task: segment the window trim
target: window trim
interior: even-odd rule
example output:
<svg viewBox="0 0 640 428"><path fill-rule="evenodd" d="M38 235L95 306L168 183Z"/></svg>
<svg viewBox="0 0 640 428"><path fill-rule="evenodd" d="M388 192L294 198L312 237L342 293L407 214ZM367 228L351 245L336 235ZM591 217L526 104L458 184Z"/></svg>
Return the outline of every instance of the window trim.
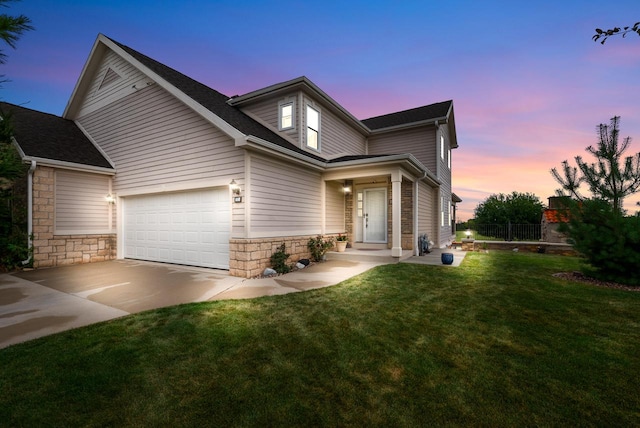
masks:
<svg viewBox="0 0 640 428"><path fill-rule="evenodd" d="M287 101L285 102L280 102L278 105L278 130L282 131L295 129L295 101ZM283 127L283 109L291 105L291 125L287 127Z"/></svg>
<svg viewBox="0 0 640 428"><path fill-rule="evenodd" d="M310 104L306 104L305 115L305 147L312 150L320 152L321 144L321 111L314 106ZM309 126L309 109L317 113L317 130ZM316 135L316 147L309 144L309 130L315 131Z"/></svg>

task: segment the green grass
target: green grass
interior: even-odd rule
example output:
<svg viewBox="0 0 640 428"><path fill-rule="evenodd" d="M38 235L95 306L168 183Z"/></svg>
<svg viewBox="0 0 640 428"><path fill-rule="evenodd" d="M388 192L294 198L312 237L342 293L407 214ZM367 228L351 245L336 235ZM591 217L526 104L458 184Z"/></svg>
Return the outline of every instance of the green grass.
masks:
<svg viewBox="0 0 640 428"><path fill-rule="evenodd" d="M578 269L579 259L539 254L493 252L488 254L469 253L460 268L400 264L379 267L334 287L308 292L243 301L226 301L185 305L148 312L83 328L0 350L0 426L440 426L640 426L640 293L594 287L553 278L552 273Z"/></svg>

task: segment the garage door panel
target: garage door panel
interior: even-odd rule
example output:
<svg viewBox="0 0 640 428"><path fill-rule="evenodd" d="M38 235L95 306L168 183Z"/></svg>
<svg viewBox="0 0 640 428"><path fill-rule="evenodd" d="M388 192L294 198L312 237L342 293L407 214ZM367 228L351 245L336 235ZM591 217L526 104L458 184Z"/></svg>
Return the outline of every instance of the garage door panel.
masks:
<svg viewBox="0 0 640 428"><path fill-rule="evenodd" d="M164 262L228 269L229 248L230 210L227 188L186 192L171 194L149 195L133 197L125 199L125 223L124 227L125 245L125 257Z"/></svg>

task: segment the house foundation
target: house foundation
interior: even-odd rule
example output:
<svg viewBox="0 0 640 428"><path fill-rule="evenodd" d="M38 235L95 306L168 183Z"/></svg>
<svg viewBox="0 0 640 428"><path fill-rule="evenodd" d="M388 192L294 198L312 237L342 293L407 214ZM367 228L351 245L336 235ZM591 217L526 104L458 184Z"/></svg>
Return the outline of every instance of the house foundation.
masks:
<svg viewBox="0 0 640 428"><path fill-rule="evenodd" d="M250 278L256 277L261 275L265 268L271 267L270 257L284 243L286 253L290 255L287 261L288 264L294 264L301 259L310 258L311 254L307 246L309 239L317 237L319 235L306 235L302 236L295 236L268 238L232 239L229 242L230 246L229 263L229 272L231 276ZM322 235L326 238L338 236L336 235Z"/></svg>

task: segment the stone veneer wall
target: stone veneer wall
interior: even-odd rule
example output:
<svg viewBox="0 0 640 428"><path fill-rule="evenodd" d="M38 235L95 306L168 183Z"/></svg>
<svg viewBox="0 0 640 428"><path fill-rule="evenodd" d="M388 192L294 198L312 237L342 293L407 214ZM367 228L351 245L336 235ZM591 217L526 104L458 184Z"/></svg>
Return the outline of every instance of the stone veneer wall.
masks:
<svg viewBox="0 0 640 428"><path fill-rule="evenodd" d="M33 262L34 268L57 266L111 260L116 258L116 234L82 235L54 235L55 209L55 186L54 169L47 167L37 167L33 176Z"/></svg>
<svg viewBox="0 0 640 428"><path fill-rule="evenodd" d="M413 189L414 183L403 179L401 186L401 235L402 233L401 243L403 250L414 250L413 220L414 213L413 198Z"/></svg>
<svg viewBox="0 0 640 428"><path fill-rule="evenodd" d="M512 251L516 249L523 252L530 252L551 254L573 256L578 256L577 251L570 244L527 241L477 241L462 239L462 251L484 251L493 250Z"/></svg>
<svg viewBox="0 0 640 428"><path fill-rule="evenodd" d="M353 244L354 230L354 209L356 208L354 205L354 194L355 192L353 180L346 180L345 185L351 188L351 192L345 194L345 231L349 238Z"/></svg>
<svg viewBox="0 0 640 428"><path fill-rule="evenodd" d="M231 276L235 276L247 278L251 278L259 276L263 273L264 269L271 266L270 259L271 256L284 242L286 251L290 256L286 263L290 264L294 264L299 260L305 258L310 258L310 253L307 247L309 239L318 235L307 235L305 236L299 236L264 238L236 239L230 239L229 272ZM325 238L331 236L338 236L336 235L323 235Z"/></svg>
<svg viewBox="0 0 640 428"><path fill-rule="evenodd" d="M401 183L401 245L403 250L414 250L413 222L413 182L404 179ZM388 209L388 214L387 231L388 237L387 243L388 248L392 248L392 223L393 219L392 200L392 184L390 181L387 187L389 198L387 209Z"/></svg>

